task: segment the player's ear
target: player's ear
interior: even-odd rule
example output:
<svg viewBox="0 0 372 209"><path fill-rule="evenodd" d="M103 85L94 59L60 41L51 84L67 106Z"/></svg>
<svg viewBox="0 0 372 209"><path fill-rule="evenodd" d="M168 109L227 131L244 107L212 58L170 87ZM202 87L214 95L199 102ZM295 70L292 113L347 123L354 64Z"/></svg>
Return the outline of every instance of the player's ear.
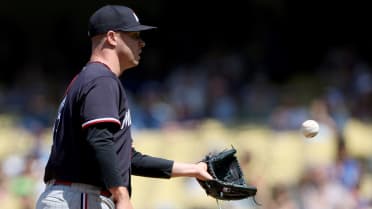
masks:
<svg viewBox="0 0 372 209"><path fill-rule="evenodd" d="M110 31L107 32L106 35L107 42L111 45L116 46L118 41L118 37L119 38L116 34L116 32L110 30Z"/></svg>

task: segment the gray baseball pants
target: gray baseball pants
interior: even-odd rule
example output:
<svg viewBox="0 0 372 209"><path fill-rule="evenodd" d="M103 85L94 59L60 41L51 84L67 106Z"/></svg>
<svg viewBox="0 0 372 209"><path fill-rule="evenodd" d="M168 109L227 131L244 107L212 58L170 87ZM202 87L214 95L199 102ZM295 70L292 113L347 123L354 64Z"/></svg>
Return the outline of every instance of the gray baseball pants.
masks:
<svg viewBox="0 0 372 209"><path fill-rule="evenodd" d="M76 183L69 185L55 185L52 183L48 183L44 192L40 196L36 204L36 209L115 209L115 205L111 198L105 196L100 194L100 190L96 187L91 185Z"/></svg>

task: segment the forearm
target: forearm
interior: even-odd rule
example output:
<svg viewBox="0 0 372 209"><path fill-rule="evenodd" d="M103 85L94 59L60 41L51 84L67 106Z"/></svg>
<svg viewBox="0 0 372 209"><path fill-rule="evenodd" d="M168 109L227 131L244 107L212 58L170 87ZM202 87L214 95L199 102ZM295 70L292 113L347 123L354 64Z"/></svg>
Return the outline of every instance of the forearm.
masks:
<svg viewBox="0 0 372 209"><path fill-rule="evenodd" d="M200 162L196 164L188 163L174 162L172 169L172 173L171 176L174 177L193 177L197 178L201 180L209 180L213 179L211 175L207 172L207 166L204 162Z"/></svg>
<svg viewBox="0 0 372 209"><path fill-rule="evenodd" d="M170 160L144 155L136 151L133 147L132 152L132 171L134 175L149 177L160 178L183 177L193 177L197 178L201 180L209 180L213 179L211 175L207 172L207 165L203 162L195 163L197 164L191 163L187 163L175 162Z"/></svg>
<svg viewBox="0 0 372 209"><path fill-rule="evenodd" d="M182 163L178 162L174 162L172 170L172 172L171 176L174 177L195 177L197 173L197 171L196 164Z"/></svg>
<svg viewBox="0 0 372 209"><path fill-rule="evenodd" d="M137 151L133 148L132 149L132 162L131 160L132 174L134 175L147 177L158 178L170 178L172 173L173 161L161 158L149 156L150 155L145 155Z"/></svg>

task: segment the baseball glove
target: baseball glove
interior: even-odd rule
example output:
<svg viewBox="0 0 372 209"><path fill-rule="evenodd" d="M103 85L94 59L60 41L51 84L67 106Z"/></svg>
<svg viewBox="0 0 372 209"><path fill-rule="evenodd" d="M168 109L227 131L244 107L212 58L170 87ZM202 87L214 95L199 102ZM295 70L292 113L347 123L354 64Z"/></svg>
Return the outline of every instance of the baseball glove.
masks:
<svg viewBox="0 0 372 209"><path fill-rule="evenodd" d="M236 149L232 147L231 149L227 150L217 153L207 155L202 161L206 163L208 167L208 171L214 179L206 181L198 180L199 183L208 195L218 200L238 200L250 197L256 195L257 189L256 187L247 185L244 179L243 173L240 166L236 156L235 157Z"/></svg>

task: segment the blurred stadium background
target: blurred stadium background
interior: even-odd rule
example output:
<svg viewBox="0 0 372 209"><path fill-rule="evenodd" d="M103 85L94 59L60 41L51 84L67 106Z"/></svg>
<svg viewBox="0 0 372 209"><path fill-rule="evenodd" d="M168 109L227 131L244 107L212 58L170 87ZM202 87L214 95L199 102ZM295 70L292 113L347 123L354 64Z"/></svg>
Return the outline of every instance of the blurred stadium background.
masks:
<svg viewBox="0 0 372 209"><path fill-rule="evenodd" d="M237 148L248 183L258 187L257 200L263 209L372 209L372 59L368 7L356 3L314 2L300 3L273 0L240 2L176 1L61 1L53 2L40 0L20 3L16 1L4 2L0 9L2 31L0 35L0 60L3 65L0 78L0 204L3 209L33 209L35 200L43 189L42 177L51 142L51 128L59 101L69 81L88 60L90 49L86 28L89 15L100 6L107 3L128 5L134 8L143 23L158 26L157 30L142 34L146 44L140 66L123 74L122 79L130 97L135 145L142 152L179 161L196 162L209 152L227 148L232 145ZM136 209L208 209L217 208L215 201L205 195L194 179L158 180L134 177L133 203ZM318 120L321 130L315 139L304 139L298 132L301 122L310 118ZM222 208L237 209L255 208L251 199L242 201L222 202Z"/></svg>

